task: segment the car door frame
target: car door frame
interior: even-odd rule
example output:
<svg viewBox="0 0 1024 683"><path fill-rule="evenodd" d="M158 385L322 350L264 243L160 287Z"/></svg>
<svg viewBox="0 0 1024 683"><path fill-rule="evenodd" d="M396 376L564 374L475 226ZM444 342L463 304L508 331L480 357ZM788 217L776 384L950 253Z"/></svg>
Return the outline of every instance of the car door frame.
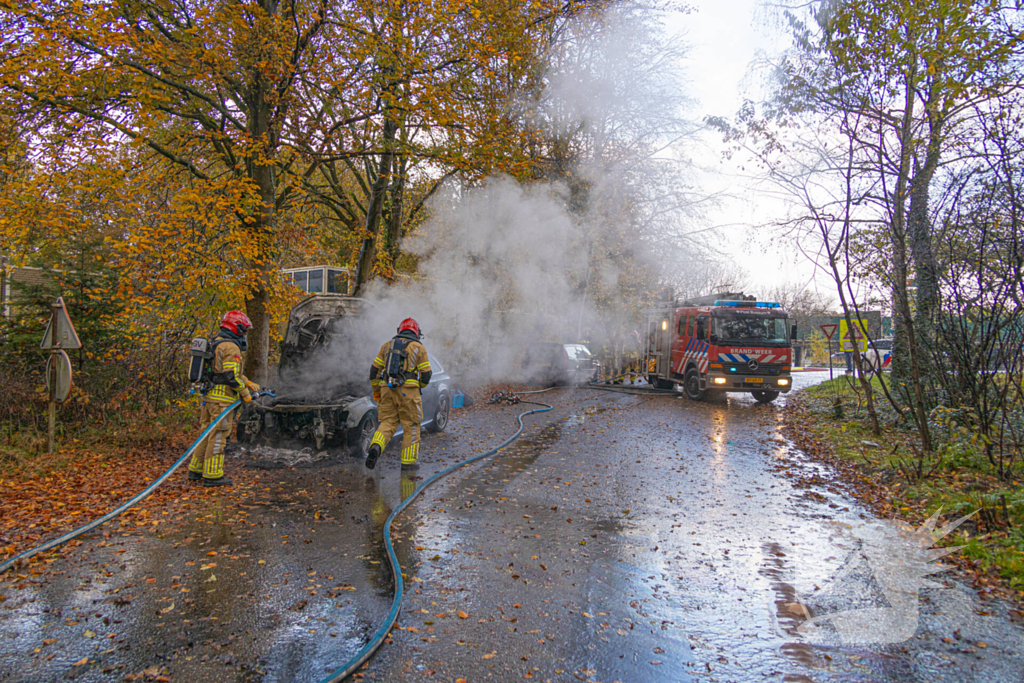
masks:
<svg viewBox="0 0 1024 683"><path fill-rule="evenodd" d="M431 382L425 387L421 388L421 399L423 414L421 422L432 420L437 410L439 394L439 382L432 377ZM443 365L436 358L432 363L436 362L440 369L432 368L432 375L441 376L444 372Z"/></svg>

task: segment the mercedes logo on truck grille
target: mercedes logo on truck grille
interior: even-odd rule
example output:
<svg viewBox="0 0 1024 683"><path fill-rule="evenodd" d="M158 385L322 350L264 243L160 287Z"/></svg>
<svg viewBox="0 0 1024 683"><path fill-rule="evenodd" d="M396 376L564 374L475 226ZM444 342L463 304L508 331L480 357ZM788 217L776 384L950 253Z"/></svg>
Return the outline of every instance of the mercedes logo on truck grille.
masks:
<svg viewBox="0 0 1024 683"><path fill-rule="evenodd" d="M758 369L759 365L759 361L755 359L750 359L747 364L749 370L754 371Z"/></svg>

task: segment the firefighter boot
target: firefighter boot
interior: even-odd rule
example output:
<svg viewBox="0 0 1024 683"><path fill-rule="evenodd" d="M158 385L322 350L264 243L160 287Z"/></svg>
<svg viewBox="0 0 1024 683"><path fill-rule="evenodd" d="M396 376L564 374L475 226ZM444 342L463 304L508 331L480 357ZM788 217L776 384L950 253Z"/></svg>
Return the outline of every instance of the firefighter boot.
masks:
<svg viewBox="0 0 1024 683"><path fill-rule="evenodd" d="M419 442L415 442L409 446L402 449L401 454L401 470L404 471L416 469L419 467L418 462Z"/></svg>
<svg viewBox="0 0 1024 683"><path fill-rule="evenodd" d="M202 473L189 470L188 473L188 481L192 482L197 481L202 481L203 477Z"/></svg>
<svg viewBox="0 0 1024 683"><path fill-rule="evenodd" d="M218 478L204 478L203 483L205 487L231 486L233 483L232 479L225 476L222 476Z"/></svg>
<svg viewBox="0 0 1024 683"><path fill-rule="evenodd" d="M365 463L366 468L371 470L375 468L376 462L381 453L381 448L378 443L374 443L370 446Z"/></svg>

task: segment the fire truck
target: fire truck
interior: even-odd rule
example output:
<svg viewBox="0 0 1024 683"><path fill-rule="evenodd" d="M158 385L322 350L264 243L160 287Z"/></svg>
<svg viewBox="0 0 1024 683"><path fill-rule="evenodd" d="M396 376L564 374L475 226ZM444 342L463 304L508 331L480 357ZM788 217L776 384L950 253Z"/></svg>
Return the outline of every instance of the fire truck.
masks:
<svg viewBox="0 0 1024 683"><path fill-rule="evenodd" d="M673 389L678 384L689 399L701 400L713 392L749 392L759 402L767 404L791 389L791 341L796 335L796 326L789 327L788 313L777 303L748 300L716 300L712 303L698 301L666 302L647 310L644 315L641 340L644 365L649 383L662 389Z"/></svg>

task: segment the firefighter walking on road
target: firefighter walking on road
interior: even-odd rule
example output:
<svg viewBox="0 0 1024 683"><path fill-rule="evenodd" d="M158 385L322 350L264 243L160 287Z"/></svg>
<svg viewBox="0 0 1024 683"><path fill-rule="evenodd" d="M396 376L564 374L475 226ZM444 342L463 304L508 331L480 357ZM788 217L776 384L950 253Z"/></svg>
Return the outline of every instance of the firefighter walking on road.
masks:
<svg viewBox="0 0 1024 683"><path fill-rule="evenodd" d="M417 467L420 438L420 426L422 419L421 389L429 384L432 373L426 349L420 342L420 327L414 319L408 318L401 323L394 338L383 345L372 364L370 376L374 399L378 404L379 427L374 434L366 461L366 468L373 469L379 456L401 424L403 431L401 454L401 465L404 470Z"/></svg>
<svg viewBox="0 0 1024 683"><path fill-rule="evenodd" d="M222 412L240 397L246 403L252 400L252 393L259 391L259 385L248 380L242 373L244 352L247 346L246 335L252 324L248 317L240 311L232 310L223 316L218 334L212 340L214 352L209 383L205 384L202 389L201 430L205 430ZM227 415L195 450L189 465L189 480L202 481L205 486L224 486L232 484L232 480L224 475L224 452L233 424L234 414Z"/></svg>

